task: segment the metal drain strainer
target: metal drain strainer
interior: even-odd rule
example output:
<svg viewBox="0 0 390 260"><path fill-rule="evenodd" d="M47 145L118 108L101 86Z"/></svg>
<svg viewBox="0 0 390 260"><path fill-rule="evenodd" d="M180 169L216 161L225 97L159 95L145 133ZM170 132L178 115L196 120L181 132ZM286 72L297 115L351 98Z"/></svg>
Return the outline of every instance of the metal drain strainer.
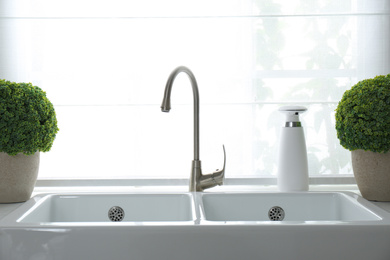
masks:
<svg viewBox="0 0 390 260"><path fill-rule="evenodd" d="M282 208L278 206L273 206L275 207L271 207L268 213L268 216L271 221L281 221L283 220L285 216L285 212L284 212L283 208Z"/></svg>
<svg viewBox="0 0 390 260"><path fill-rule="evenodd" d="M114 206L110 208L108 212L108 216L111 221L117 222L122 221L125 215L125 213L123 209L121 207L117 206Z"/></svg>

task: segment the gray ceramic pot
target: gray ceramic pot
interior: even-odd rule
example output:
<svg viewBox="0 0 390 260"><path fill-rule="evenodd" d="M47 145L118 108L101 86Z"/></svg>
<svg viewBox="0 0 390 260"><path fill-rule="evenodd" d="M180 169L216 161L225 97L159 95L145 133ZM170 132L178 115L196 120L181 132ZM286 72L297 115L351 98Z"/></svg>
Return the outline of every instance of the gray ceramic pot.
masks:
<svg viewBox="0 0 390 260"><path fill-rule="evenodd" d="M390 152L384 154L361 150L356 150L351 152L352 156L352 164L355 177L358 186L361 193L363 197L369 200L378 201L390 201Z"/></svg>
<svg viewBox="0 0 390 260"><path fill-rule="evenodd" d="M28 156L20 153L14 156L10 156L5 153L0 153L0 203L7 203L24 202L30 198L36 182L38 174L40 157L40 153L39 152Z"/></svg>

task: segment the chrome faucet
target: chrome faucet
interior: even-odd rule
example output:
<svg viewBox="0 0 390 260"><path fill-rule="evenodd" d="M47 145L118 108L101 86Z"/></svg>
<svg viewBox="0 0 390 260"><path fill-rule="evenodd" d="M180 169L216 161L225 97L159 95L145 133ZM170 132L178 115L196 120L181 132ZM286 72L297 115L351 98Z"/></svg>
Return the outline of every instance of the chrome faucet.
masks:
<svg viewBox="0 0 390 260"><path fill-rule="evenodd" d="M189 186L189 191L202 191L208 188L223 184L226 160L226 153L223 145L224 159L224 164L222 170L217 170L211 174L203 175L201 168L201 162L199 159L199 95L197 83L194 75L187 67L181 66L173 71L170 75L167 81L165 89L163 101L161 107L162 112L169 112L171 108L170 101L171 91L173 83L176 77L179 73L183 72L187 74L190 80L192 87L193 91L194 107L194 158L192 162L192 167Z"/></svg>

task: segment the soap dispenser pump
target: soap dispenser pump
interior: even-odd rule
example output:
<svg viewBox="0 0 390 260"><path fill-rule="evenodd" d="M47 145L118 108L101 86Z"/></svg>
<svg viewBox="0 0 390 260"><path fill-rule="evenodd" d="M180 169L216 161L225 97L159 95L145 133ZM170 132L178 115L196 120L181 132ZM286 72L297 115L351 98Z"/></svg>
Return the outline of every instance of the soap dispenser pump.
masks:
<svg viewBox="0 0 390 260"><path fill-rule="evenodd" d="M308 182L308 166L306 145L304 133L301 123L299 120L299 114L305 112L308 108L300 106L283 106L278 110L286 115L286 122L284 127L282 127L280 134L280 138L278 160L278 171L277 175L278 181L278 189L283 192L300 191L307 191L309 187Z"/></svg>

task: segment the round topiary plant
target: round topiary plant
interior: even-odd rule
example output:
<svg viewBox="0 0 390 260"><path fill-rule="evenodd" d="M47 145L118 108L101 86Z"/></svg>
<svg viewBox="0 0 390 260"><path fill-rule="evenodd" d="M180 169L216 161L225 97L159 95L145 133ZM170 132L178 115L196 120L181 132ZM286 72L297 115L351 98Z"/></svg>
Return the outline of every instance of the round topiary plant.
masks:
<svg viewBox="0 0 390 260"><path fill-rule="evenodd" d="M345 92L336 110L336 125L337 135L343 147L351 151L358 150L358 149L380 153L387 153L390 149L390 74L386 76L378 76L374 78L361 81Z"/></svg>
<svg viewBox="0 0 390 260"><path fill-rule="evenodd" d="M30 83L16 83L0 79L0 152L4 152L10 155L15 155L19 153L30 155L40 151L45 152L50 150L56 135L58 131L56 115L53 105L48 99L45 92L38 87L34 86Z"/></svg>

